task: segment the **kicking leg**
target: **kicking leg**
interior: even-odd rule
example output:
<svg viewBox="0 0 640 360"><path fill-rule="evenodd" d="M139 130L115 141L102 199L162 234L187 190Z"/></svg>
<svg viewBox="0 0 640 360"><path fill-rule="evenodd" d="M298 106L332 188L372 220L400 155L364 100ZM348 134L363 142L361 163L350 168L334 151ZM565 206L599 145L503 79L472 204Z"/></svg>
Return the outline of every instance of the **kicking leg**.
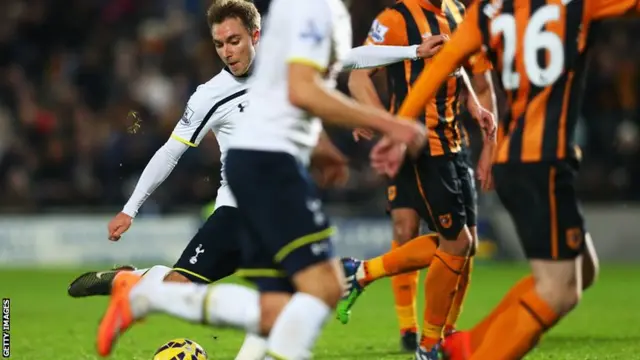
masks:
<svg viewBox="0 0 640 360"><path fill-rule="evenodd" d="M252 333L257 333L259 325L260 313L258 294L256 290L233 284L208 285L189 283L184 284L152 281L130 273L124 273L116 277L110 303L106 313L101 322L98 334L98 350L101 355L106 355L110 353L117 338L137 320L141 319L151 313L157 312L164 313L192 322L209 324L215 326L239 328Z"/></svg>

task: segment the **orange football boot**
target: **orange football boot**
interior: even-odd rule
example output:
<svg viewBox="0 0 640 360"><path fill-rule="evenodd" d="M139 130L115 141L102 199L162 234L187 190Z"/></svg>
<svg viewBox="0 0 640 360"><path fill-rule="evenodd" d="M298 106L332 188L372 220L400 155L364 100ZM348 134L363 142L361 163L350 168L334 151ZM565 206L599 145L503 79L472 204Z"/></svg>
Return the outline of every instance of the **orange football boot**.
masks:
<svg viewBox="0 0 640 360"><path fill-rule="evenodd" d="M470 359L472 354L471 347L471 342L470 333L465 331L457 331L446 337L443 343L442 347L443 359L450 360L465 360Z"/></svg>
<svg viewBox="0 0 640 360"><path fill-rule="evenodd" d="M108 356L111 352L119 336L125 332L135 321L131 309L129 296L132 289L140 280L142 277L131 272L121 272L114 278L109 305L100 323L97 336L97 347L99 355L103 356Z"/></svg>

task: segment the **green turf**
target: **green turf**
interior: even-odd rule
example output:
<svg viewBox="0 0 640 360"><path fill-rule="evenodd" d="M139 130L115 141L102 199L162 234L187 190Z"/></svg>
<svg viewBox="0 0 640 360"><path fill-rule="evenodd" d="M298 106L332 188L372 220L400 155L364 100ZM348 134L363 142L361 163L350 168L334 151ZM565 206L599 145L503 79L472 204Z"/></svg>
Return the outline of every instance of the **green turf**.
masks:
<svg viewBox="0 0 640 360"><path fill-rule="evenodd" d="M66 296L66 285L80 270L0 270L0 295L12 299L11 325L12 359L43 359L69 360L98 359L94 349L94 336L98 322L106 303L106 298L72 299ZM637 285L640 277L640 266L604 265L598 284L586 294L579 308L545 338L538 349L527 359L556 359L561 360L612 359L619 360L640 359L640 311L636 308L640 303L640 289ZM399 343L396 320L388 281L381 281L368 289L354 309L354 314L350 325L342 325L332 318L315 351L316 359L410 359L410 355L398 353ZM244 336L238 332L212 329L175 320L162 316L155 316L134 328L121 339L112 359L150 359L155 349L171 338L186 337L200 343L208 352L211 359L232 359ZM486 313L524 272L526 268L503 265L476 266L471 289L461 321L463 327L471 325Z"/></svg>

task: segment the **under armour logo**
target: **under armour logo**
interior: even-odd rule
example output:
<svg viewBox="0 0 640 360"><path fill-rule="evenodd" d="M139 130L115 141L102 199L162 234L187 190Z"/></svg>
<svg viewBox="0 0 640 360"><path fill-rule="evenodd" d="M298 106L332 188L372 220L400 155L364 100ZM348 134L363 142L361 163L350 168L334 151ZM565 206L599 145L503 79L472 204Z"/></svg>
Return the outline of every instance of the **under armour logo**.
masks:
<svg viewBox="0 0 640 360"><path fill-rule="evenodd" d="M244 102L238 104L237 106L239 110L241 113L245 111L243 110L248 106L248 102L244 101Z"/></svg>
<svg viewBox="0 0 640 360"><path fill-rule="evenodd" d="M189 262L192 264L196 264L198 260L198 255L205 252L206 251L202 248L202 244L199 244L197 248L195 250L196 254L190 258Z"/></svg>

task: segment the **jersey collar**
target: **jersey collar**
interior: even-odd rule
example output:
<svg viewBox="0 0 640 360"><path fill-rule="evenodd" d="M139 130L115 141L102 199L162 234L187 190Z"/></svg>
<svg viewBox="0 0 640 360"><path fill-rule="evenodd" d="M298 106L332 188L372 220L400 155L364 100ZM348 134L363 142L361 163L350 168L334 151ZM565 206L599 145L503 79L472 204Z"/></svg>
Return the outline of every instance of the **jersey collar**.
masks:
<svg viewBox="0 0 640 360"><path fill-rule="evenodd" d="M247 72L245 74L238 76L234 75L230 70L229 68L225 66L224 69L226 71L233 76L239 78L246 78L250 76L253 70L253 63L252 63L249 68Z"/></svg>

